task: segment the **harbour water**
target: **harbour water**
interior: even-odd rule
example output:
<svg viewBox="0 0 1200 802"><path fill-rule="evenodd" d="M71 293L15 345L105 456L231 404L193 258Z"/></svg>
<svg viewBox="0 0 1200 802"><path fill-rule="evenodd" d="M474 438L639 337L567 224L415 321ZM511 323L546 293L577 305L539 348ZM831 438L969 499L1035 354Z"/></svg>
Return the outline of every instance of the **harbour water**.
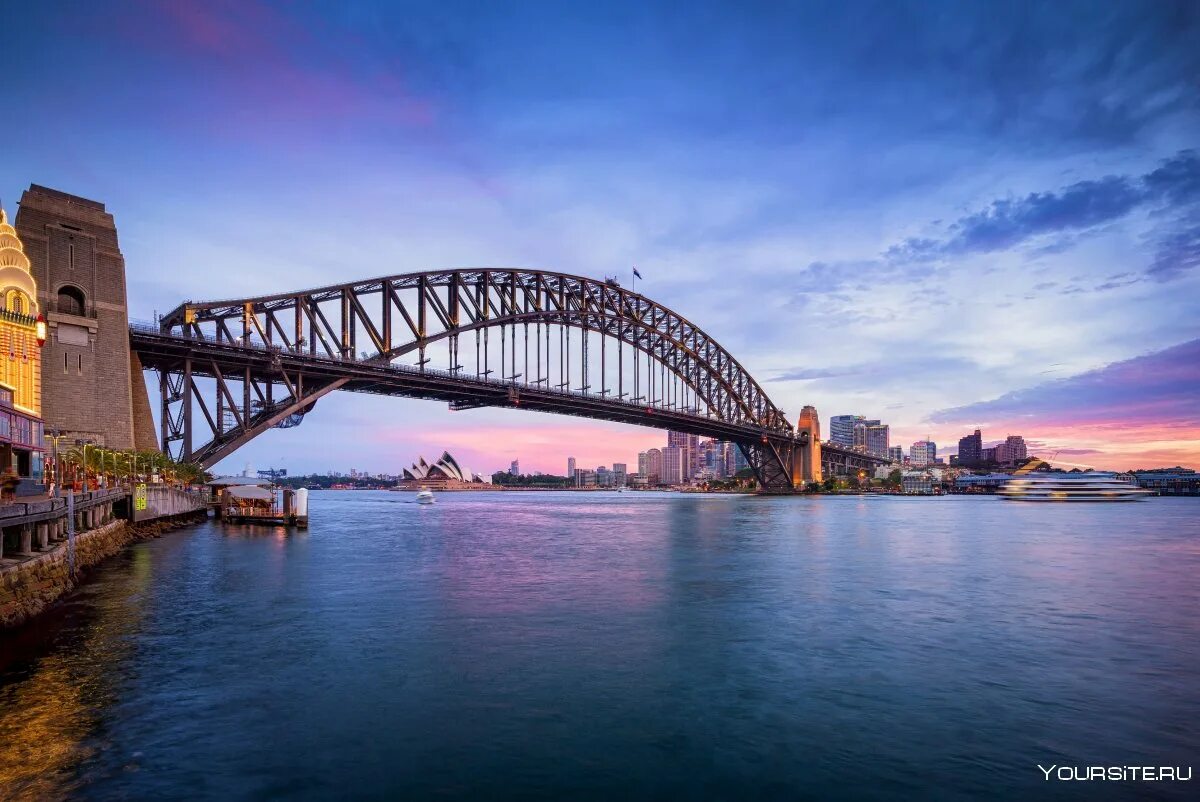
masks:
<svg viewBox="0 0 1200 802"><path fill-rule="evenodd" d="M1038 766L1193 766L1200 751L1200 499L1156 499L1134 504L1023 505L986 497L770 498L639 493L445 493L431 506L414 505L411 493L314 492L308 532L206 523L135 547L105 565L77 592L36 625L0 638L0 798L15 799L582 799L1193 798L1200 778L1187 782L1048 782Z"/></svg>

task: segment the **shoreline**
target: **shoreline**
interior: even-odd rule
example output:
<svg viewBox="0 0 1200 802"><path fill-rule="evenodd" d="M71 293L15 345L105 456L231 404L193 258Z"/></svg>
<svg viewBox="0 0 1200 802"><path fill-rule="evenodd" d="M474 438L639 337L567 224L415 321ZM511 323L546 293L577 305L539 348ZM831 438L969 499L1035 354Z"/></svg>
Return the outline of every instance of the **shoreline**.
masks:
<svg viewBox="0 0 1200 802"><path fill-rule="evenodd" d="M35 621L76 588L92 570L135 543L157 538L173 530L196 524L208 517L204 509L137 524L120 518L75 536L75 569L72 575L68 562L68 543L61 540L51 549L19 562L0 568L0 635L16 630Z"/></svg>

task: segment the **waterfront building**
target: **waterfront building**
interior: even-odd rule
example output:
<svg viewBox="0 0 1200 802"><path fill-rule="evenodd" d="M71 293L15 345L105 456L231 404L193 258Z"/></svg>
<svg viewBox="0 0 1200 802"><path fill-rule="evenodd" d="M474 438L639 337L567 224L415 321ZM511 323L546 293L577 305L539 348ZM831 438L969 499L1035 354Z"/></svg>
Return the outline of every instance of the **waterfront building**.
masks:
<svg viewBox="0 0 1200 802"><path fill-rule="evenodd" d="M891 462L897 464L902 464L904 460L903 446L890 446L888 453L888 457Z"/></svg>
<svg viewBox="0 0 1200 802"><path fill-rule="evenodd" d="M576 469L574 476L576 487L593 487L597 486L598 477L596 472L584 469Z"/></svg>
<svg viewBox="0 0 1200 802"><path fill-rule="evenodd" d="M399 486L431 486L443 488L452 488L477 486L491 483L491 479L469 469L461 467L449 451L445 451L436 462L430 463L422 456L408 468L402 470L398 482ZM351 468L351 478L359 478L359 472Z"/></svg>
<svg viewBox="0 0 1200 802"><path fill-rule="evenodd" d="M901 489L904 494L926 495L933 494L933 490L934 482L933 477L930 473L923 471L908 471L901 474Z"/></svg>
<svg viewBox="0 0 1200 802"><path fill-rule="evenodd" d="M856 424L866 421L863 415L834 415L830 419L829 442L849 448L855 446L854 431Z"/></svg>
<svg viewBox="0 0 1200 802"><path fill-rule="evenodd" d="M576 457L569 457L567 461L567 477L574 477L576 472Z"/></svg>
<svg viewBox="0 0 1200 802"><path fill-rule="evenodd" d="M659 484L662 482L663 467L662 462L662 450L653 447L646 452L646 466L644 470L639 470L639 472L646 476L648 481L651 486Z"/></svg>
<svg viewBox="0 0 1200 802"><path fill-rule="evenodd" d="M42 349L46 334L45 320L39 309L38 290L22 240L9 222L6 211L0 206L0 474L14 474L32 485L42 482L43 470L44 436L42 418ZM29 486L21 494L35 492Z"/></svg>
<svg viewBox="0 0 1200 802"><path fill-rule="evenodd" d="M638 465L637 473L643 476L648 475L647 452L639 452L637 460L637 467Z"/></svg>
<svg viewBox="0 0 1200 802"><path fill-rule="evenodd" d="M910 464L915 467L923 467L936 464L936 443L928 440L914 442L910 448Z"/></svg>
<svg viewBox="0 0 1200 802"><path fill-rule="evenodd" d="M972 434L959 439L957 457L957 465L972 465L980 463L984 460L981 430L977 429Z"/></svg>
<svg viewBox="0 0 1200 802"><path fill-rule="evenodd" d="M680 485L689 477L685 477L685 460L687 456L687 449L677 446L668 446L661 451L662 464L660 476L660 483L668 485Z"/></svg>
<svg viewBox="0 0 1200 802"><path fill-rule="evenodd" d="M1195 496L1200 495L1200 474L1194 470L1178 467L1138 471L1132 473L1134 480L1139 487L1151 490L1160 495L1180 495Z"/></svg>
<svg viewBox="0 0 1200 802"><path fill-rule="evenodd" d="M509 473L513 476L520 476L519 460L514 458L510 465Z"/></svg>

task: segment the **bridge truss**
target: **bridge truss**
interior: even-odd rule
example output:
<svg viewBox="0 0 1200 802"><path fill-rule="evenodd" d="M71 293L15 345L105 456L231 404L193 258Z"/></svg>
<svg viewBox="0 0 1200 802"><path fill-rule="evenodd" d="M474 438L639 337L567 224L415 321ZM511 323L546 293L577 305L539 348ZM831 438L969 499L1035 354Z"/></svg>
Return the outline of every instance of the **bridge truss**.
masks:
<svg viewBox="0 0 1200 802"><path fill-rule="evenodd" d="M795 449L803 447L784 414L728 351L680 314L612 282L552 272L508 269L467 269L405 274L285 294L214 302L186 302L162 318L155 330L131 328L131 340L146 367L160 371L162 445L172 456L211 466L268 428L295 426L322 396L341 390L444 400L455 410L494 405L546 411L680 431L734 442L741 448L764 490L791 491Z"/></svg>

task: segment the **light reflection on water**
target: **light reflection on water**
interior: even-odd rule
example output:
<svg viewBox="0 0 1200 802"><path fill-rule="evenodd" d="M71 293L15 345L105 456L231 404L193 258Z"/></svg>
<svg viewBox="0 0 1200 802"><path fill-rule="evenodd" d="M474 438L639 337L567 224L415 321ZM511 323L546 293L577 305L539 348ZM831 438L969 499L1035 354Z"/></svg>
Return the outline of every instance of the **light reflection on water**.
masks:
<svg viewBox="0 0 1200 802"><path fill-rule="evenodd" d="M546 798L1011 796L1048 793L1037 765L1187 765L1196 759L1200 716L1200 502L1185 498L1119 505L1024 505L987 498L766 498L665 494L443 493L434 507L411 504L405 493L314 493L308 532L210 523L137 546L107 564L66 603L36 625L0 640L0 797L6 799L427 797ZM1087 798L1135 794L1186 796L1163 785L1088 787Z"/></svg>

